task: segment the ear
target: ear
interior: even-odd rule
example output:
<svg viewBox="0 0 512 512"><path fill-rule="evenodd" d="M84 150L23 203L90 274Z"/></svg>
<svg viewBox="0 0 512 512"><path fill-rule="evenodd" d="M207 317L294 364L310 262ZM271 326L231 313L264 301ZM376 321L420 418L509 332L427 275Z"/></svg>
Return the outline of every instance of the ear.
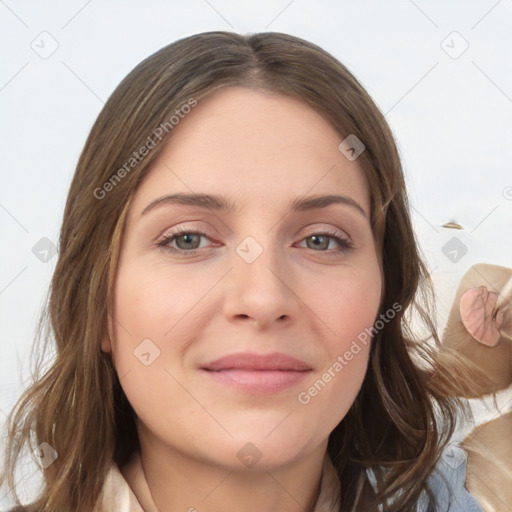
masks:
<svg viewBox="0 0 512 512"><path fill-rule="evenodd" d="M111 342L107 332L101 342L101 349L103 352L110 353L111 351Z"/></svg>
<svg viewBox="0 0 512 512"><path fill-rule="evenodd" d="M104 352L108 353L112 352L111 332L112 333L113 333L110 313L107 313L107 328L106 328L101 341L101 350Z"/></svg>
<svg viewBox="0 0 512 512"><path fill-rule="evenodd" d="M464 326L474 339L486 346L493 347L497 344L500 339L500 331L503 321L503 312L497 308L498 294L494 292L489 292L485 286L480 286L466 291L462 296L459 303L461 320Z"/></svg>

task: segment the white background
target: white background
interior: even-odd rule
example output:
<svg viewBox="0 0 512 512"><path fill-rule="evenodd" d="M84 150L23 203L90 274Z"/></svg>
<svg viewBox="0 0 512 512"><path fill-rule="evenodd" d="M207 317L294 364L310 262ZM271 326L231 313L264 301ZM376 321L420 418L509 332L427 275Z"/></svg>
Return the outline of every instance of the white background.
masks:
<svg viewBox="0 0 512 512"><path fill-rule="evenodd" d="M320 45L344 63L364 85L384 113L396 137L403 160L416 232L438 292L439 326L443 326L461 275L474 263L483 262L512 267L512 77L510 56L512 52L512 2L508 0L454 1L398 0L378 2L292 0L272 1L197 0L185 1L26 1L0 0L0 48L1 168L0 211L2 246L0 257L1 356L0 361L0 418L2 422L29 378L29 352L37 320L57 257L43 263L31 251L43 236L57 243L65 199L77 159L90 129L103 104L124 76L141 60L168 43L188 35L209 30L230 30L238 32L278 31L293 34ZM451 261L443 252L443 246L455 235L469 250L459 261ZM440 226L454 220L465 229L457 232ZM50 56L37 54L52 49L52 44L59 47Z"/></svg>

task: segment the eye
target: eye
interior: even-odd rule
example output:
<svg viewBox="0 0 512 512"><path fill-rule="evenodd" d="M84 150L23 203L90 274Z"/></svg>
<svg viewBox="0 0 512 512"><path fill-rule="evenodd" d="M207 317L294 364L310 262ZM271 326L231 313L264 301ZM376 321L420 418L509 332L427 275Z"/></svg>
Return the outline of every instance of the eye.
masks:
<svg viewBox="0 0 512 512"><path fill-rule="evenodd" d="M178 228L170 234L163 237L163 238L156 242L156 245L167 251L175 253L183 253L192 254L199 250L201 237L208 238L207 234L201 232L192 231L188 229ZM170 245L172 242L176 243L177 247Z"/></svg>
<svg viewBox="0 0 512 512"><path fill-rule="evenodd" d="M330 248L336 252L340 252L349 250L353 248L353 245L350 239L342 236L336 231L328 231L322 232L314 233L303 239L306 243L307 248L313 249L316 252L327 252L333 240L339 247Z"/></svg>

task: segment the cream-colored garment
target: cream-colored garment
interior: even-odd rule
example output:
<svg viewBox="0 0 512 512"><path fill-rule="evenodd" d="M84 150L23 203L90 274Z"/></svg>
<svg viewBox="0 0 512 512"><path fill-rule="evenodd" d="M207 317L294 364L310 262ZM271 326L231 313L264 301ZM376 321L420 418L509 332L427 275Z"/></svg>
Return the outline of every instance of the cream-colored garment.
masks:
<svg viewBox="0 0 512 512"><path fill-rule="evenodd" d="M126 469L128 478L132 483L131 488L116 464L112 464L100 496L101 512L159 512L152 499L149 488L143 473L139 454L137 453L128 464ZM313 512L331 512L339 509L339 481L329 456L325 455L319 495Z"/></svg>

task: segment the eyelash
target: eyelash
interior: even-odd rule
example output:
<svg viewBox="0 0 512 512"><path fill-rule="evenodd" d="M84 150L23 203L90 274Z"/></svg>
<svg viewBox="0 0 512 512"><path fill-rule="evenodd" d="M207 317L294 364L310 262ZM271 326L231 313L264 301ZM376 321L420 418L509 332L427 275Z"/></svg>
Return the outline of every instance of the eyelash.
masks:
<svg viewBox="0 0 512 512"><path fill-rule="evenodd" d="M209 238L206 233L185 228L176 228L176 230L165 236L154 244L169 253L193 255L202 250L200 248L185 250L168 246L172 241L184 234L204 236L204 237ZM337 231L325 230L323 231L313 233L302 239L305 240L314 236L326 236L336 241L341 246L333 251L336 253L350 251L354 247L352 242L348 238L340 237ZM332 254L329 249L324 251L313 251L316 252L330 254Z"/></svg>

